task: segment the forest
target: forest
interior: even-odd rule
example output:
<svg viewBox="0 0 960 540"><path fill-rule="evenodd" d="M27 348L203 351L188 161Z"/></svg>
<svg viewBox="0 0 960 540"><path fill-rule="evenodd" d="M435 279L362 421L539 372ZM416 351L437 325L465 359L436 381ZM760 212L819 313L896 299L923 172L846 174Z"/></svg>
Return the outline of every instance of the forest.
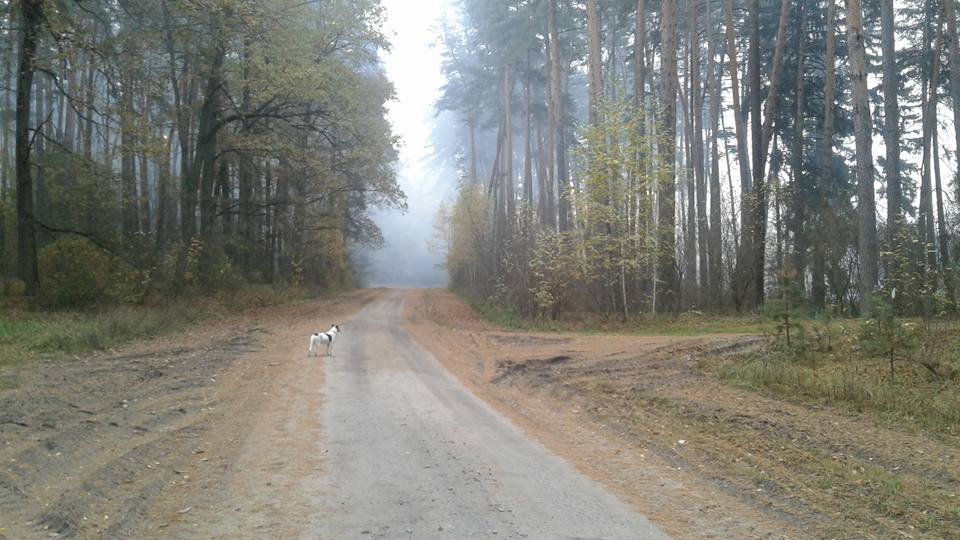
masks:
<svg viewBox="0 0 960 540"><path fill-rule="evenodd" d="M232 290L247 283L341 287L355 284L351 246L378 243L382 237L369 215L374 207L403 208L406 200L395 179L396 140L384 113L394 89L384 75L379 56L388 44L381 32L383 10L376 0L333 0L313 3L293 0L13 0L0 2L0 69L4 83L0 101L0 272L6 293L33 296L52 306L75 307L114 302L135 304L150 295L188 294L201 290Z"/></svg>
<svg viewBox="0 0 960 540"><path fill-rule="evenodd" d="M955 310L958 183L956 141L960 139L960 52L955 1L949 0L660 0L462 0L443 30L445 84L437 112L457 120L456 136L438 142L439 156L458 165L460 175L457 201L441 210L436 225L453 287L477 298L494 298L527 316L560 317L575 310L613 316L697 311L725 313L758 311L771 299L793 298L812 312L827 310L848 315L870 313L878 301L905 315L940 315Z"/></svg>

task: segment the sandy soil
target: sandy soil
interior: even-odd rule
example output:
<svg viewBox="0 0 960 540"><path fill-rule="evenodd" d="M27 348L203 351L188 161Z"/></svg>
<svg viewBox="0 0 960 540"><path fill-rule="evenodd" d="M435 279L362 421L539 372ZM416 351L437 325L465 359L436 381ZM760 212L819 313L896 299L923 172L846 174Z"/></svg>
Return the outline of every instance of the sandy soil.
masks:
<svg viewBox="0 0 960 540"><path fill-rule="evenodd" d="M38 363L0 370L0 380L17 380L17 387L0 389L0 538L251 538L407 536L446 537L508 535L532 537L593 504L601 523L642 523L641 514L675 538L960 538L960 453L957 442L884 426L864 416L778 400L720 383L712 373L728 355L757 345L757 338L741 336L690 338L511 333L492 327L450 293L433 290L402 293L369 290L295 306L272 307L197 326L194 330L95 356ZM306 335L343 320L345 339L355 323L360 331L331 358L305 358ZM618 496L625 508L588 477ZM590 521L565 524L571 530Z"/></svg>
<svg viewBox="0 0 960 540"><path fill-rule="evenodd" d="M270 307L198 326L194 330L88 358L29 364L5 375L18 382L17 388L0 390L0 538L78 537L83 538L219 538L287 536L311 518L312 506L298 497L297 485L322 472L321 456L315 451L320 430L324 359L305 358L306 335L345 318L375 297L379 291L361 291L301 305Z"/></svg>
<svg viewBox="0 0 960 540"><path fill-rule="evenodd" d="M575 464L579 470L603 483L676 538L960 538L960 505L951 514L934 512L933 497L957 501L960 489L960 458L955 445L917 433L892 430L862 416L844 414L832 409L788 403L722 384L709 371L731 354L760 344L755 336L716 336L691 338L568 335L507 332L491 326L449 292L432 290L409 292L406 316L408 330L458 378L543 445Z"/></svg>

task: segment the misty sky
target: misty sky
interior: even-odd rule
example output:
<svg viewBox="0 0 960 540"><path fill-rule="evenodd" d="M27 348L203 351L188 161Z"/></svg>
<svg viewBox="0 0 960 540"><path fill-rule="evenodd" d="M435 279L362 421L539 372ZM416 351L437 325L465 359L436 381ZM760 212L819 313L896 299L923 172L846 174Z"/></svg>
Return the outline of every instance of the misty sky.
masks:
<svg viewBox="0 0 960 540"><path fill-rule="evenodd" d="M418 0L415 4L407 0L384 0L383 4L387 11L386 34L392 45L392 50L383 56L387 74L396 87L397 99L389 104L388 116L394 130L402 139L398 169L399 182L408 198L409 211L404 215L397 211L377 212L375 219L383 231L387 246L372 254L367 278L370 285L419 287L445 285L447 280L445 271L437 267L441 256L430 252L426 243L432 232L434 216L440 201L453 192L455 171L442 170L430 165L433 107L443 83L441 71L441 50L436 46L438 22L447 5L445 0Z"/></svg>

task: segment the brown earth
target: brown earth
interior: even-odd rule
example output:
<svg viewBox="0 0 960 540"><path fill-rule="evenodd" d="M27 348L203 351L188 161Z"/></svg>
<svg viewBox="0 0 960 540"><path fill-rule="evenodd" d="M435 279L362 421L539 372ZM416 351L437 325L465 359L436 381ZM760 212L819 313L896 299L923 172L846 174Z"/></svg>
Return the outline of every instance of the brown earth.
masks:
<svg viewBox="0 0 960 540"><path fill-rule="evenodd" d="M786 402L721 383L713 372L735 352L758 346L758 338L749 336L645 337L510 332L491 326L449 292L432 290L407 293L406 326L458 379L536 440L605 486L677 538L960 538L960 454L956 441L938 439L917 430L894 429L871 418L822 407ZM90 357L28 363L0 370L0 380L17 381L16 388L0 388L0 538L253 538L298 536L319 518L317 505L305 495L316 491L327 471L321 433L325 358L305 358L305 335L347 317L383 294L372 289L294 306L271 307L200 325L190 331Z"/></svg>
<svg viewBox="0 0 960 540"><path fill-rule="evenodd" d="M0 538L76 537L83 538L220 538L289 536L311 517L312 508L298 497L297 486L322 472L322 455L315 450L321 421L323 358L305 358L306 336L348 316L379 294L369 289L294 306L269 307L197 326L194 330L88 358L28 363L0 374L6 379L18 381L16 388L0 390Z"/></svg>
<svg viewBox="0 0 960 540"><path fill-rule="evenodd" d="M713 372L734 353L759 346L760 338L749 336L715 336L691 338L571 335L510 332L493 327L449 292L431 290L410 292L407 303L408 330L460 380L534 438L619 495L676 538L960 538L960 452L955 441L941 440L910 429L893 429L870 418L825 407L786 402L722 383Z"/></svg>

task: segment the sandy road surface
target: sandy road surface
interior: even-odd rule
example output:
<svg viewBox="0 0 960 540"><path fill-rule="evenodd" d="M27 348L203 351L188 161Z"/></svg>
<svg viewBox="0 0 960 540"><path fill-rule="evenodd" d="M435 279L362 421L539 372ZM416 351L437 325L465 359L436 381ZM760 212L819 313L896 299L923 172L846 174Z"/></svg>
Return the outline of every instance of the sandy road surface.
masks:
<svg viewBox="0 0 960 540"><path fill-rule="evenodd" d="M310 533L325 538L376 537L457 538L667 538L653 524L577 472L570 465L536 445L453 378L410 337L400 322L404 293L390 291L344 323L344 337L326 369L324 427L327 473L318 486L319 515Z"/></svg>

